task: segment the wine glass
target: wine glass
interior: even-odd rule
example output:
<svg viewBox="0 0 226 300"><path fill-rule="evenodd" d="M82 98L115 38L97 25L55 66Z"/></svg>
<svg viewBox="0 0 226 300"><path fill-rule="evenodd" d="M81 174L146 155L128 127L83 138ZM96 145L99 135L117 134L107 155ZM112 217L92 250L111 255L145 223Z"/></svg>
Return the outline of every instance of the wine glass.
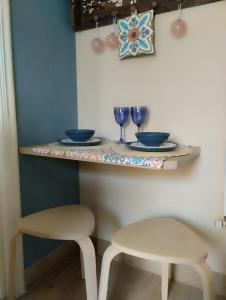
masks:
<svg viewBox="0 0 226 300"><path fill-rule="evenodd" d="M125 143L125 140L123 138L123 125L127 123L129 116L129 111L130 113L129 107L114 107L114 112L115 120L120 126L120 139L117 143L121 144Z"/></svg>
<svg viewBox="0 0 226 300"><path fill-rule="evenodd" d="M145 106L135 106L131 107L131 114L133 123L137 125L138 129L138 132L140 132L140 128L143 123L144 123L147 113L147 107Z"/></svg>

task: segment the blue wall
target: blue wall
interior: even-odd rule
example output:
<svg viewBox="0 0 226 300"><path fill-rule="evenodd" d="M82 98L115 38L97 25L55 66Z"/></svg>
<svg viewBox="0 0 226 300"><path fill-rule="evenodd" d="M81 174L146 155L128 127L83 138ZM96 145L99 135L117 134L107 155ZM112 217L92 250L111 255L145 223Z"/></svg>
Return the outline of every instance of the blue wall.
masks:
<svg viewBox="0 0 226 300"><path fill-rule="evenodd" d="M70 27L70 0L11 0L11 8L14 66L16 91L17 111L18 133L19 145L27 145L51 142L64 136L64 129L75 128L77 124L76 89L75 36ZM22 216L47 208L72 203L78 203L79 196L78 165L73 162L54 159L50 159L21 156L20 161L21 190L22 202ZM24 240L25 268L45 256L57 246L59 242L25 236Z"/></svg>

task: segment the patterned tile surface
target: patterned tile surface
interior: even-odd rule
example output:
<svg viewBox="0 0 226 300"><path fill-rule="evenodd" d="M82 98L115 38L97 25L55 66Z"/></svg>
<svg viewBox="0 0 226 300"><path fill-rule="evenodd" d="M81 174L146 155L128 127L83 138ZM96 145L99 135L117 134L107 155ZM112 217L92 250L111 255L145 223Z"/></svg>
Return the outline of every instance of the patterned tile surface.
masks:
<svg viewBox="0 0 226 300"><path fill-rule="evenodd" d="M129 17L125 19L118 20L119 30L119 57L121 58L132 57L149 54L154 54L154 19L153 10L140 14L134 14Z"/></svg>
<svg viewBox="0 0 226 300"><path fill-rule="evenodd" d="M44 155L58 157L75 160L93 161L98 162L114 164L143 167L154 169L161 169L163 166L164 158L145 157L134 155L127 155L118 153L110 147L106 147L94 149L90 147L86 149L77 147L73 147L69 150L68 147L61 149L58 147L54 147L50 145L48 146L39 146L31 148L33 153Z"/></svg>
<svg viewBox="0 0 226 300"><path fill-rule="evenodd" d="M144 168L158 170L163 169L166 161L173 158L175 160L179 159L183 157L191 157L195 156L199 154L199 148L195 147L187 147L185 146L176 148L175 150L167 152L141 152L130 150L126 146L122 145L118 145L113 142L107 140L103 140L102 144L95 146L82 147L68 146L63 146L58 143L54 143L45 145L38 145L27 147L20 147L20 153L30 155L52 157L71 160L83 161L109 164Z"/></svg>

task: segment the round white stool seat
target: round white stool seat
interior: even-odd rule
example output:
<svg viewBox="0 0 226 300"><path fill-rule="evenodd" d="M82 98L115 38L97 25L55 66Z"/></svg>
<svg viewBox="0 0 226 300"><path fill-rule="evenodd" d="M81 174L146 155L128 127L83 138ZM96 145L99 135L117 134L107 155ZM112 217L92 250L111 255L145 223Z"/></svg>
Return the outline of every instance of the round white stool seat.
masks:
<svg viewBox="0 0 226 300"><path fill-rule="evenodd" d="M15 278L16 252L17 239L20 235L25 234L42 238L61 240L73 240L80 246L81 260L81 264L82 278L85 278L87 300L97 300L97 288L96 265L95 249L90 237L94 230L95 222L94 216L91 210L86 207L79 205L67 205L44 210L27 216L23 218L18 222L16 230L11 239L10 246L8 281L8 300L15 300L15 294L14 286Z"/></svg>
<svg viewBox="0 0 226 300"><path fill-rule="evenodd" d="M18 229L22 232L26 234L38 237L46 238L50 239L69 240L79 240L91 235L94 229L95 224L95 220L92 212L87 208L83 206L79 205L66 205L41 211L27 216L21 219L18 223Z"/></svg>
<svg viewBox="0 0 226 300"><path fill-rule="evenodd" d="M111 261L119 254L123 253L149 260L157 261L161 264L162 276L162 300L168 300L168 294L169 280L171 277L171 268L172 264L182 264L192 266L199 274L202 280L203 286L203 300L215 300L215 295L212 272L206 261L207 255L208 254L206 246L200 237L187 226L175 219L171 218L155 218L144 220L131 224L126 227L119 230L112 236L112 244L107 249L104 254L102 264L100 282L99 295L98 300L106 300L109 274Z"/></svg>
<svg viewBox="0 0 226 300"><path fill-rule="evenodd" d="M121 229L114 234L112 238L112 244L123 252L140 257L152 260L162 261L166 260L167 262L174 263L190 264L201 261L207 257L207 249L202 239L193 231L182 223L172 218L153 218L134 223L126 227Z"/></svg>

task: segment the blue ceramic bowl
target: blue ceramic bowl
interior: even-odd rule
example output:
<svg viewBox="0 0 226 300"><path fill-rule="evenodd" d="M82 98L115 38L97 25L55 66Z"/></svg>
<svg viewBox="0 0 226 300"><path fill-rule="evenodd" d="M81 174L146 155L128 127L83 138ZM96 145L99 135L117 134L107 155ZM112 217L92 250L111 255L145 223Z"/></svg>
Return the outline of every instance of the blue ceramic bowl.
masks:
<svg viewBox="0 0 226 300"><path fill-rule="evenodd" d="M137 139L143 144L147 146L154 146L158 147L159 146L163 143L168 139L170 134L169 133L161 132L137 132L136 135Z"/></svg>
<svg viewBox="0 0 226 300"><path fill-rule="evenodd" d="M95 131L90 129L76 129L74 130L69 130L65 131L65 133L71 140L76 141L83 142L88 140L94 135Z"/></svg>

